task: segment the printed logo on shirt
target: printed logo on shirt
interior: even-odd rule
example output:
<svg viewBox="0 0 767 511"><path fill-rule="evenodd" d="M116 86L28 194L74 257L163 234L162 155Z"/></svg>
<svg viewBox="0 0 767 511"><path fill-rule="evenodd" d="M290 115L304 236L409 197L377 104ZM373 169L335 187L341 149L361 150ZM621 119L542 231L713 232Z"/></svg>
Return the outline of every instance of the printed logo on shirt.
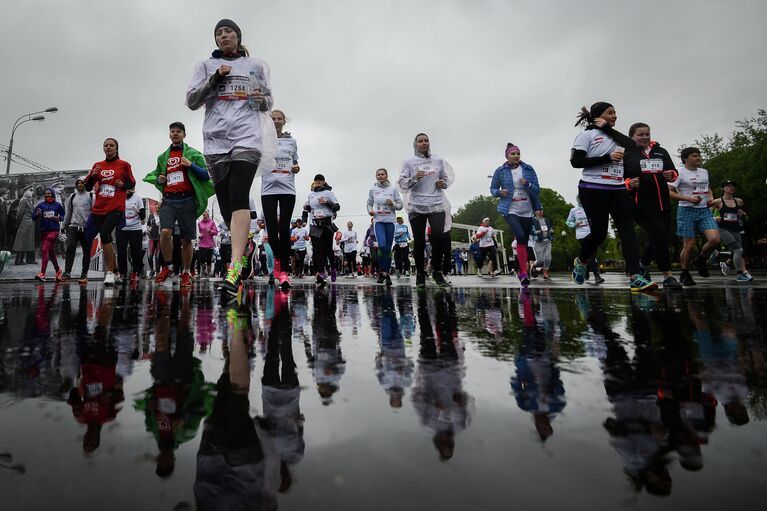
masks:
<svg viewBox="0 0 767 511"><path fill-rule="evenodd" d="M100 175L102 178L106 179L110 178L114 176L115 171L110 169L104 169L106 170L101 170Z"/></svg>

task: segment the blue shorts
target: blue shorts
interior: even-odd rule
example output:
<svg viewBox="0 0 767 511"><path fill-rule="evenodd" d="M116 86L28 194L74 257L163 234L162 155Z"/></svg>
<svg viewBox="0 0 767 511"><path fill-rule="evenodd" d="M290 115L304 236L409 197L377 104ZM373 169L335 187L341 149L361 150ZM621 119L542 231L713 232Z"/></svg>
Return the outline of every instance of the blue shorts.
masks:
<svg viewBox="0 0 767 511"><path fill-rule="evenodd" d="M718 226L711 211L707 208L687 207L677 207L677 236L681 238L695 238L698 231L702 233L707 230L718 230Z"/></svg>

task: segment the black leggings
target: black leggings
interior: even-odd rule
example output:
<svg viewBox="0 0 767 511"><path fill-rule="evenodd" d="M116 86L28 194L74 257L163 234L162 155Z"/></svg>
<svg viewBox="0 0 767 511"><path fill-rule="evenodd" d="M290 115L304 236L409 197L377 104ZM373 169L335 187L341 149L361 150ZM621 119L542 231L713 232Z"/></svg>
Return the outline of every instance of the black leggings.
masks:
<svg viewBox="0 0 767 511"><path fill-rule="evenodd" d="M641 261L644 266L649 266L654 259L660 272L666 272L671 270L671 261L669 253L669 240L671 232L671 214L670 210L665 211L643 210L635 210L634 215L636 222L648 235L648 242L642 255Z"/></svg>
<svg viewBox="0 0 767 511"><path fill-rule="evenodd" d="M255 177L258 165L242 161L232 161L229 165L229 169L224 178L214 185L217 199L222 216L227 226L231 226L232 213L235 211L246 210L250 211L249 198L249 194L251 186Z"/></svg>
<svg viewBox="0 0 767 511"><path fill-rule="evenodd" d="M295 252L295 261L294 276L302 276L304 273L306 250L304 249L297 249L293 252Z"/></svg>
<svg viewBox="0 0 767 511"><path fill-rule="evenodd" d="M626 265L626 271L630 276L639 273L639 248L634 229L634 222L632 216L633 207L627 190L623 189L610 190L587 188L580 186L579 191L579 198L589 220L591 233L582 240L579 258L584 263L588 262L596 253L599 247L603 243L607 236L609 220L612 216L615 228L621 241L622 250Z"/></svg>
<svg viewBox="0 0 767 511"><path fill-rule="evenodd" d="M123 211L111 211L103 215L93 213L93 222L100 236L102 245L111 244L112 240L111 234L119 224L123 221L124 215Z"/></svg>
<svg viewBox="0 0 767 511"><path fill-rule="evenodd" d="M414 257L416 269L418 273L424 273L425 267L426 224L428 220L431 229L430 240L432 248L432 254L431 259L433 271L441 271L443 261L442 257L444 252L443 234L445 217L445 211L426 214L413 213L409 215L409 220L413 230L414 244Z"/></svg>
<svg viewBox="0 0 767 511"><path fill-rule="evenodd" d="M344 253L344 257L346 261L349 274L353 274L356 273L356 262L357 250L346 253Z"/></svg>
<svg viewBox="0 0 767 511"><path fill-rule="evenodd" d="M128 248L130 245L131 265L132 271L140 274L143 269L143 253L142 242L143 234L141 230L118 230L116 234L116 242L118 271L124 275L128 273Z"/></svg>
<svg viewBox="0 0 767 511"><path fill-rule="evenodd" d="M395 267L400 273L409 272L409 246L400 247L395 243L394 251Z"/></svg>
<svg viewBox="0 0 767 511"><path fill-rule="evenodd" d="M91 244L86 235L84 229L74 227L70 227L66 229L67 234L67 238L65 258L65 273L69 274L73 267L78 243L80 245L83 254L82 259L82 270L81 275L87 276L90 260L90 252Z"/></svg>
<svg viewBox="0 0 767 511"><path fill-rule="evenodd" d="M262 207L266 229L269 234L269 244L272 250L275 260L279 260L281 271L285 272L289 270L290 262L290 235L291 229L290 224L296 199L296 195L286 194L277 194L273 195L262 195L261 199Z"/></svg>
<svg viewBox="0 0 767 511"><path fill-rule="evenodd" d="M321 237L311 236L312 250L313 248L312 259L315 273L324 273L326 266L329 269L335 268L336 263L333 248L333 232L328 226L322 226Z"/></svg>

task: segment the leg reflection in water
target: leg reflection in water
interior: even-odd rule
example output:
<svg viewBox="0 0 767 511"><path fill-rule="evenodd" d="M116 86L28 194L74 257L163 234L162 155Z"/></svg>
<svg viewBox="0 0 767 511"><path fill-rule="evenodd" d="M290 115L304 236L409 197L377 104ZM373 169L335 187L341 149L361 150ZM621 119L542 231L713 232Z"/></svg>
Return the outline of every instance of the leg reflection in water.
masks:
<svg viewBox="0 0 767 511"><path fill-rule="evenodd" d="M308 357L318 391L323 405L331 405L333 396L340 388L340 382L345 372L346 363L343 358L340 346L340 334L337 323L336 314L336 291L334 287L330 289L320 288L314 292L314 308L312 322L312 336L311 351Z"/></svg>
<svg viewBox="0 0 767 511"><path fill-rule="evenodd" d="M426 292L418 295L418 321L420 328L420 349L412 400L423 426L433 432L433 442L443 462L452 458L455 448L455 435L468 427L473 413L474 399L463 390L463 379L465 375L465 369L463 357L463 347L458 337L455 306L450 295L442 290L434 294L434 326L433 326Z"/></svg>
<svg viewBox="0 0 767 511"><path fill-rule="evenodd" d="M375 359L376 375L380 384L389 397L389 403L392 408L401 408L404 394L406 390L412 383L413 363L407 354L402 332L397 316L393 298L389 289L377 288L373 298L373 304L372 309L377 313L371 325L379 333L379 350Z"/></svg>
<svg viewBox="0 0 767 511"><path fill-rule="evenodd" d="M278 456L268 435L261 429L250 415L249 391L251 367L250 360L254 340L249 311L230 308L227 312L228 341L224 347L225 362L223 372L216 385L217 395L214 401L212 415L204 421L202 438L197 456L197 471L194 490L198 510L258 509L267 510L277 510L276 497L280 481Z"/></svg>

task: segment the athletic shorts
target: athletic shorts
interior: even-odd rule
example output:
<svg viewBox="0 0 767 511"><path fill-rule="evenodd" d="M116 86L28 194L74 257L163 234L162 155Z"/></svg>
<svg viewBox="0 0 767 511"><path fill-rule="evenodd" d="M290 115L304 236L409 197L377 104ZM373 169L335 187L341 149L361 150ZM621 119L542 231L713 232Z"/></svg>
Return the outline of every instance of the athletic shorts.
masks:
<svg viewBox="0 0 767 511"><path fill-rule="evenodd" d="M482 258L483 264L489 257L490 261L495 262L496 258L497 250L495 246L480 247Z"/></svg>
<svg viewBox="0 0 767 511"><path fill-rule="evenodd" d="M681 238L695 238L698 231L703 232L707 230L717 230L718 226L711 211L707 208L697 208L689 207L678 207L677 212L677 236Z"/></svg>
<svg viewBox="0 0 767 511"><path fill-rule="evenodd" d="M159 213L161 229L174 229L175 223L178 222L181 239L190 240L196 239L196 205L193 197L189 197L180 200L168 199L163 200Z"/></svg>

